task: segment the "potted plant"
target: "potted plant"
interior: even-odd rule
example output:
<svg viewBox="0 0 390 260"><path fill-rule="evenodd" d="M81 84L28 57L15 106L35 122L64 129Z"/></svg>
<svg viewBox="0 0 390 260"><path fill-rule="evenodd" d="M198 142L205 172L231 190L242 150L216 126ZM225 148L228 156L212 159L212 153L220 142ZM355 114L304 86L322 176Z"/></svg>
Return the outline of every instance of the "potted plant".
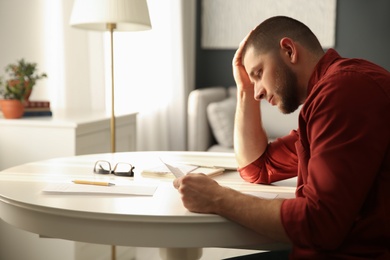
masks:
<svg viewBox="0 0 390 260"><path fill-rule="evenodd" d="M19 118L23 115L24 111L24 107L23 102L28 100L33 88L38 80L47 77L47 73L37 73L37 64L35 63L27 62L23 59L19 59L16 64L9 64L5 69L5 71L8 75L8 79L4 80L0 80L0 95L3 97L0 101L0 106L2 111L5 118Z"/></svg>

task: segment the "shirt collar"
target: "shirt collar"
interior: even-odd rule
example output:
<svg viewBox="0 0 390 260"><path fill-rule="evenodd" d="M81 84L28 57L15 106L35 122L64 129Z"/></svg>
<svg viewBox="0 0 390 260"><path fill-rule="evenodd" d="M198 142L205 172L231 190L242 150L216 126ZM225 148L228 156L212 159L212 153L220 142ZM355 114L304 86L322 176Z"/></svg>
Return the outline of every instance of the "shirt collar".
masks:
<svg viewBox="0 0 390 260"><path fill-rule="evenodd" d="M329 49L316 65L313 73L309 80L308 85L308 95L309 95L313 87L326 73L328 69L336 60L341 58L341 56L333 49Z"/></svg>

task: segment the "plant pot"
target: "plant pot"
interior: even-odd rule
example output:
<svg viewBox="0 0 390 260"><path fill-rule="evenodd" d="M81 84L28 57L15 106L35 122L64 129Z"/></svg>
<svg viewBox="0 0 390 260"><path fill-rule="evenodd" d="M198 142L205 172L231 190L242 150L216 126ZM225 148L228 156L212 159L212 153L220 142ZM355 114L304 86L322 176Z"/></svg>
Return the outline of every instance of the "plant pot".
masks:
<svg viewBox="0 0 390 260"><path fill-rule="evenodd" d="M11 119L21 118L23 116L24 112L24 106L21 101L13 99L3 99L5 100L0 100L0 104L1 110L3 114L4 118Z"/></svg>

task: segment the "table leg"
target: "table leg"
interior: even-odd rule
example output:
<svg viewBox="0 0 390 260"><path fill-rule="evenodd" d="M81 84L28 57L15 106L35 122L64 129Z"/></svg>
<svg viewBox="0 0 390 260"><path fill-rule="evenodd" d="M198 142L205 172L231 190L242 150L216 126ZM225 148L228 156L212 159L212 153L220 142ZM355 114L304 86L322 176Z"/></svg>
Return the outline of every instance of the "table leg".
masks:
<svg viewBox="0 0 390 260"><path fill-rule="evenodd" d="M202 255L202 248L160 248L160 257L164 260L199 260Z"/></svg>

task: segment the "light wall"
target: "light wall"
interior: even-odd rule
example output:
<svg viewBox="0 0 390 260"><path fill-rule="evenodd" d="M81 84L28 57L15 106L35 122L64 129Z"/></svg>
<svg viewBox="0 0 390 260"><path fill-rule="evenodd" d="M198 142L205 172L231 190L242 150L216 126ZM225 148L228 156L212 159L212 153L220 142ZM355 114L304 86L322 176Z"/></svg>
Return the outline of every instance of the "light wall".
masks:
<svg viewBox="0 0 390 260"><path fill-rule="evenodd" d="M48 73L48 78L38 81L30 99L41 100L50 100L53 109L83 110L104 110L105 105L104 96L104 73L103 34L75 29L69 26L69 19L72 7L73 1L69 0L56 1L50 0L0 0L0 35L2 35L0 43L0 75L4 75L5 66L22 58L32 62L37 62L39 71Z"/></svg>

